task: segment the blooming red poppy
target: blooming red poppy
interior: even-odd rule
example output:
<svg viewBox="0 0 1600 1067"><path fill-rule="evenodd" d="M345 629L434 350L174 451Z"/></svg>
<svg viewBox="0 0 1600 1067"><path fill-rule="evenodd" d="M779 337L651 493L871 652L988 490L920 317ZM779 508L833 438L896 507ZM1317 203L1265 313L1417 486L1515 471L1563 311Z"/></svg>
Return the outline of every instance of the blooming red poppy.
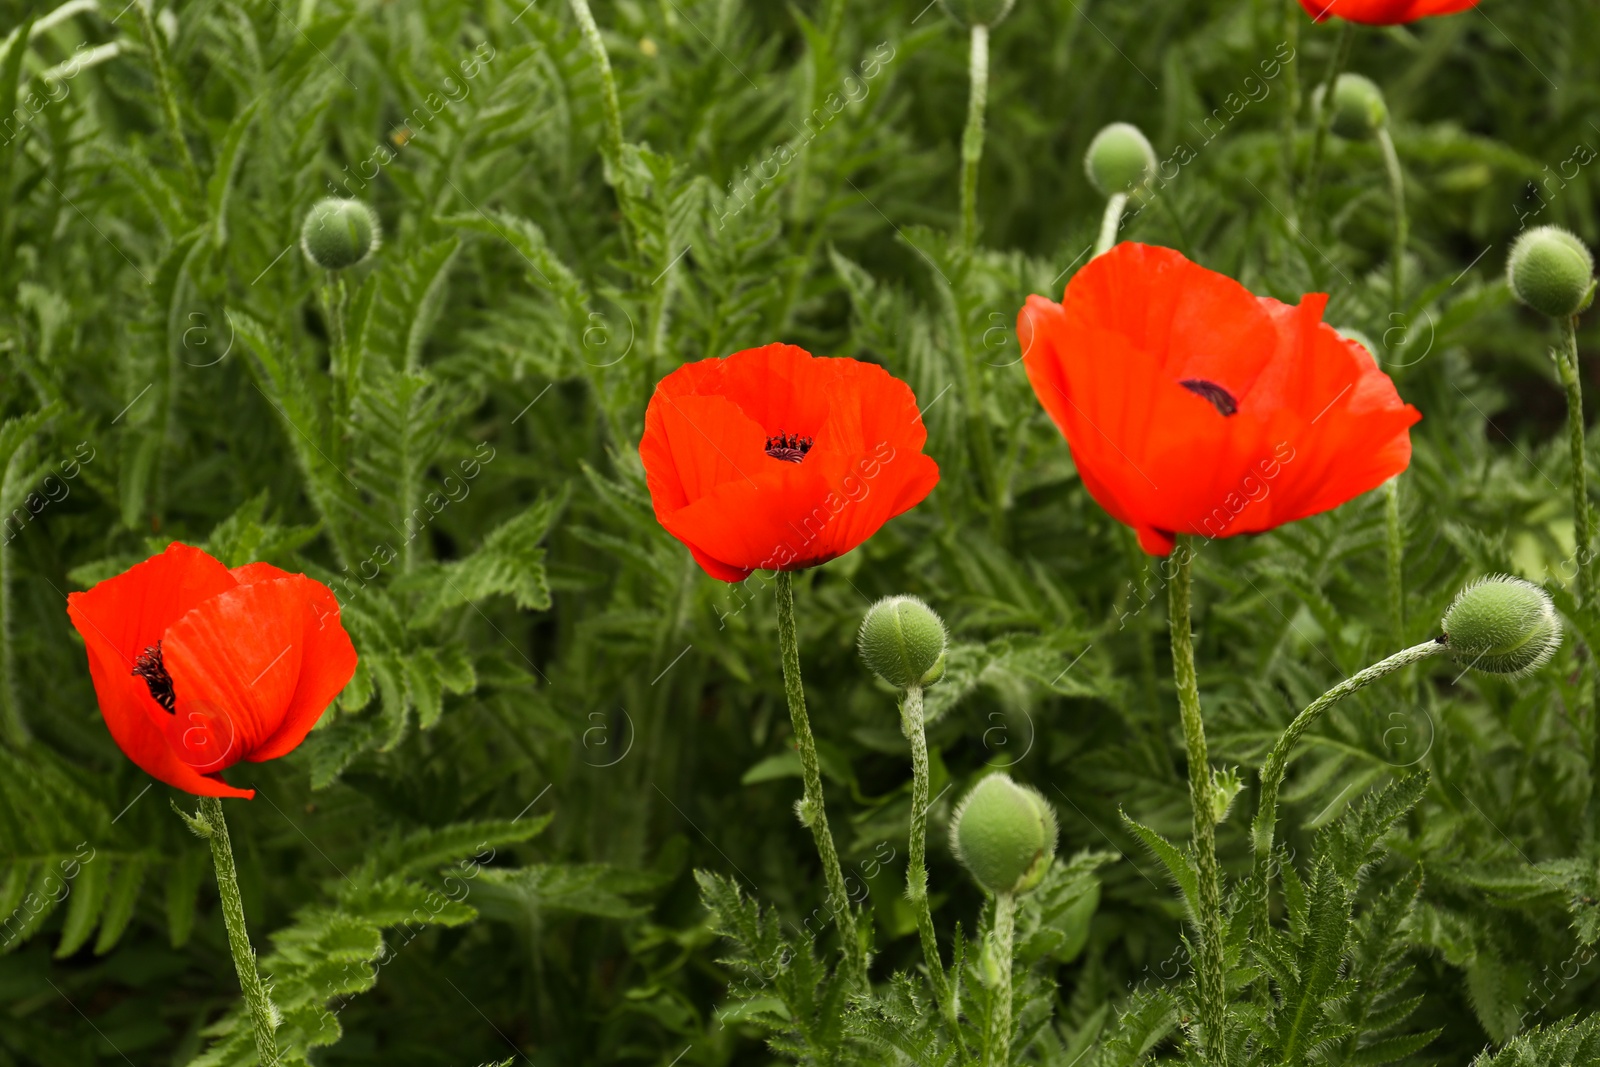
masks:
<svg viewBox="0 0 1600 1067"><path fill-rule="evenodd" d="M756 569L796 570L824 563L857 547L889 520L921 502L939 480L938 465L921 451L927 436L912 389L878 366L846 358L818 358L793 345L773 344L681 366L659 382L646 411L645 429L639 448L658 522L686 546L708 574L726 582L742 581Z"/></svg>
<svg viewBox="0 0 1600 1067"><path fill-rule="evenodd" d="M1319 23L1332 16L1356 23L1385 26L1409 23L1423 18L1458 13L1475 7L1481 0L1300 0L1301 6Z"/></svg>
<svg viewBox="0 0 1600 1067"><path fill-rule="evenodd" d="M1262 531L1334 508L1406 469L1411 455L1409 428L1420 419L1367 350L1320 321L1328 297L1311 293L1296 307L1252 294L1238 283L1168 249L1125 242L1087 265L1068 284L1061 304L1031 295L1018 318L1028 380L1067 441L1088 492L1114 517L1134 528L1146 552L1170 554L1177 532L1213 538Z"/></svg>
<svg viewBox="0 0 1600 1067"><path fill-rule="evenodd" d="M260 562L230 570L201 549L174 542L162 553L67 599L69 616L87 645L91 675L103 716L115 742L131 760L155 778L196 795L252 797L255 791L229 786L218 773L242 759L259 762L280 757L297 747L353 675L358 657L339 619L339 604L326 585Z"/></svg>

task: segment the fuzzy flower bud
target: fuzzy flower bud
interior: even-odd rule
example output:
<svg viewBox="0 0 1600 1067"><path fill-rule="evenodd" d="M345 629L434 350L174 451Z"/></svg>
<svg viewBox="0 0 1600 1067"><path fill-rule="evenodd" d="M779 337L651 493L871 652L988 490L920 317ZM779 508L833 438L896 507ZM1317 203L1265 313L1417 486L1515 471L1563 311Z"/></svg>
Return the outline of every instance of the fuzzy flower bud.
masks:
<svg viewBox="0 0 1600 1067"><path fill-rule="evenodd" d="M1508 262L1508 280L1513 293L1520 302L1552 318L1563 319L1585 310L1592 301L1595 290L1595 263L1592 253L1574 234L1560 227L1542 226L1524 232L1513 245Z"/></svg>
<svg viewBox="0 0 1600 1067"><path fill-rule="evenodd" d="M1085 156L1085 167L1090 182L1097 191L1108 198L1119 193L1132 195L1143 190L1155 176L1158 164L1154 148L1140 129L1130 123L1118 122L1104 127L1091 142Z"/></svg>
<svg viewBox="0 0 1600 1067"><path fill-rule="evenodd" d="M940 4L951 18L964 27L979 25L991 27L1002 21L1010 12L1014 5L1014 0L940 0Z"/></svg>
<svg viewBox="0 0 1600 1067"><path fill-rule="evenodd" d="M1382 91L1373 81L1359 74L1345 73L1339 77L1334 89L1330 128L1337 136L1350 140L1367 140L1388 123L1389 112ZM1320 110L1322 103L1322 93L1319 87L1314 97L1315 106Z"/></svg>
<svg viewBox="0 0 1600 1067"><path fill-rule="evenodd" d="M944 673L944 656L948 639L945 627L939 616L919 598L902 595L881 599L868 610L859 632L858 645L861 658L872 671L889 684L901 689L932 684Z"/></svg>
<svg viewBox="0 0 1600 1067"><path fill-rule="evenodd" d="M1454 658L1465 666L1491 673L1518 676L1527 674L1548 662L1561 643L1562 632L1551 599L1544 590L1525 580L1507 576L1490 576L1464 588L1443 618L1444 642Z"/></svg>
<svg viewBox="0 0 1600 1067"><path fill-rule="evenodd" d="M950 831L952 851L982 887L994 894L1027 892L1036 886L1046 873L1056 849L1057 825L1054 811L1042 795L1032 788L1020 785L999 771L982 779L957 806L951 821Z"/></svg>
<svg viewBox="0 0 1600 1067"><path fill-rule="evenodd" d="M360 263L378 247L381 239L380 224L374 211L363 202L341 198L326 198L315 203L306 216L302 226L301 245L305 255L316 265L326 270L337 271Z"/></svg>

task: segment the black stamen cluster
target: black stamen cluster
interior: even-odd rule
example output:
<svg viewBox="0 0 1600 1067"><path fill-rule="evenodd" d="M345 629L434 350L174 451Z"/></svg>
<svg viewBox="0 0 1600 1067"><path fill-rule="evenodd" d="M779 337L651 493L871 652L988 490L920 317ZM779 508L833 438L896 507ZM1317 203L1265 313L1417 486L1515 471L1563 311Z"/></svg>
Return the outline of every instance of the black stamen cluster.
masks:
<svg viewBox="0 0 1600 1067"><path fill-rule="evenodd" d="M800 462L813 446L815 438L792 434L780 434L766 438L765 452L775 459L796 463Z"/></svg>
<svg viewBox="0 0 1600 1067"><path fill-rule="evenodd" d="M161 642L157 641L154 645L148 647L135 659L132 673L143 678L153 699L170 713L175 713L175 693L172 680L164 666L162 655Z"/></svg>

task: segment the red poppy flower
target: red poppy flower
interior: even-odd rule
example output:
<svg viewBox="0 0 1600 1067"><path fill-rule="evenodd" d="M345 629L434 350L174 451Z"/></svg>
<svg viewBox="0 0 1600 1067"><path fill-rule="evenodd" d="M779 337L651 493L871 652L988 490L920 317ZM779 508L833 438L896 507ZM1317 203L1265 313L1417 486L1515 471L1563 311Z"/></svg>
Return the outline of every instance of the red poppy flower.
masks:
<svg viewBox="0 0 1600 1067"><path fill-rule="evenodd" d="M742 581L757 569L796 570L824 563L857 547L890 519L921 502L939 480L938 466L921 451L927 436L912 389L877 366L846 358L818 358L793 345L775 344L682 366L659 382L648 406L640 453L658 522L686 546L708 574L726 582Z"/></svg>
<svg viewBox="0 0 1600 1067"><path fill-rule="evenodd" d="M330 589L313 580L260 562L231 570L199 549L173 542L164 552L67 599L69 616L87 645L91 675L103 716L114 740L129 758L153 777L197 795L252 797L254 791L230 787L217 773L241 760L259 762L280 757L297 747L354 673L358 657L339 619L339 606Z"/></svg>
<svg viewBox="0 0 1600 1067"><path fill-rule="evenodd" d="M1066 439L1086 488L1112 516L1134 528L1147 553L1168 555L1178 532L1216 538L1258 532L1331 509L1401 473L1411 461L1409 427L1420 420L1367 350L1321 322L1327 296L1308 294L1297 307L1254 295L1230 278L1196 265L1171 249L1124 243L1090 263L1070 281L1061 304L1032 295L1018 318L1028 380Z"/></svg>
<svg viewBox="0 0 1600 1067"><path fill-rule="evenodd" d="M1362 24L1385 26L1409 23L1422 18L1458 13L1475 7L1481 0L1300 0L1301 6L1318 22L1334 17Z"/></svg>

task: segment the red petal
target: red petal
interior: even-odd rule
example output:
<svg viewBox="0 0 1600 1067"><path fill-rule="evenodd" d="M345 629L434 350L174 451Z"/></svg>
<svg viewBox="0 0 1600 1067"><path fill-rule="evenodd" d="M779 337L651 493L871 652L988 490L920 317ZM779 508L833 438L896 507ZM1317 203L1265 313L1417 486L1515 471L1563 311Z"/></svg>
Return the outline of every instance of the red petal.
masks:
<svg viewBox="0 0 1600 1067"><path fill-rule="evenodd" d="M177 716L189 728L201 728L191 736L208 766L226 766L245 758L257 761L283 754L296 746L354 671L355 653L337 620L337 605L326 588L300 575L245 584L205 602L168 629L163 648L166 665L178 697Z"/></svg>
<svg viewBox="0 0 1600 1067"><path fill-rule="evenodd" d="M91 675L101 713L116 744L137 765L158 780L197 795L251 797L254 791L237 789L216 778L206 776L179 758L166 740L166 727L173 717L152 698L144 681L131 673L135 657L160 640L169 625L193 607L237 584L223 565L199 549L174 542L162 553L84 592L68 595L68 615L86 643Z"/></svg>
<svg viewBox="0 0 1600 1067"><path fill-rule="evenodd" d="M649 406L640 451L658 521L688 547L709 575L727 581L741 581L757 568L796 569L826 561L853 549L889 519L920 502L937 482L938 466L920 452L927 436L911 389L878 366L848 359L820 359L789 345L771 345L681 367L659 384ZM766 440L781 433L811 438L812 446L799 463L766 455Z"/></svg>

